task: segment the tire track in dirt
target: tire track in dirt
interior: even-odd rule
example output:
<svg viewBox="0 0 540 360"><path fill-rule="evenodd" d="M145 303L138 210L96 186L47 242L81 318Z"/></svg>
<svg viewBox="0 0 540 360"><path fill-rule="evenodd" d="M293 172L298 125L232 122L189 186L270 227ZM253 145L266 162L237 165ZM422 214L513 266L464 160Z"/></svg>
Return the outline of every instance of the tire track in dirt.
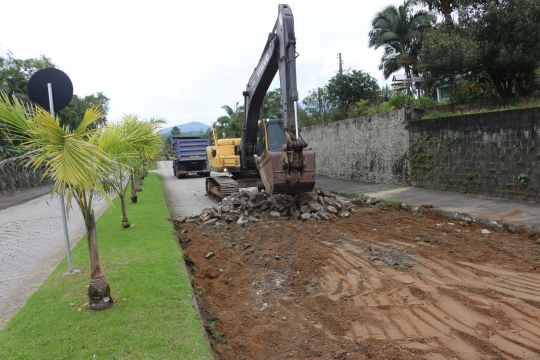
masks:
<svg viewBox="0 0 540 360"><path fill-rule="evenodd" d="M446 218L425 213L420 217L381 206L377 208L363 208L351 218L320 222L285 221L256 223L243 227L232 225L216 227L176 223L178 230L187 228L189 232L178 237L188 256L195 260L191 270L196 288L205 289L198 293L210 333L218 340L212 345L221 359L345 358L366 359L540 359L540 277L539 272L540 246L534 244L529 234L494 232L487 241L476 224L457 223L440 225ZM217 255L209 260L204 257L210 250Z"/></svg>

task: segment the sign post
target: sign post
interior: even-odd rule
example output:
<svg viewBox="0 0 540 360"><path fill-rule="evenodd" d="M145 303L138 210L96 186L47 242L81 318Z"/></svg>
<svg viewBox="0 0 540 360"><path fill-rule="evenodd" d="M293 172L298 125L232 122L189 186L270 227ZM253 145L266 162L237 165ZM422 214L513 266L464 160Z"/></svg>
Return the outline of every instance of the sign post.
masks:
<svg viewBox="0 0 540 360"><path fill-rule="evenodd" d="M35 73L30 80L28 86L28 94L31 100L50 112L51 116L55 119L55 103L53 95L53 84L55 85L56 101L56 109L60 110L67 106L73 97L73 86L68 76L63 72L57 69L51 68L46 68ZM78 269L73 269L70 250L64 195L63 192L60 196L60 201L63 225L64 234L66 246L69 269L64 275L70 275L81 271ZM47 89L45 92L45 85L47 85Z"/></svg>
<svg viewBox="0 0 540 360"><path fill-rule="evenodd" d="M63 275L70 275L75 273L80 272L80 269L73 269L71 257L69 239L65 206L64 198L64 194L60 194L60 199L62 218L63 224L64 234L66 245L68 263L69 267L69 271ZM49 101L50 113L54 120L55 118L54 103L53 99L52 84L47 82L48 90Z"/></svg>

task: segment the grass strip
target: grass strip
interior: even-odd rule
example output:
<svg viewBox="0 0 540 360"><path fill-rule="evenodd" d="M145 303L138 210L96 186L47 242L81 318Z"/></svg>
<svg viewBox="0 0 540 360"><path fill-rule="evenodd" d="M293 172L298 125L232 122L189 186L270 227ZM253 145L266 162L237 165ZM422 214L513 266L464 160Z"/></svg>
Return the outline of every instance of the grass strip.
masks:
<svg viewBox="0 0 540 360"><path fill-rule="evenodd" d="M0 333L0 359L211 359L210 351L200 325L190 292L189 278L182 265L182 253L168 219L169 214L163 194L160 179L156 173L150 173L144 181L143 191L138 194L138 204L126 204L129 220L134 226L124 230L121 225L122 216L119 198L114 201L115 208L106 211L97 222L98 241L102 268L111 288L111 295L117 299L113 308L100 312L90 312L84 304L88 301L87 294L90 275L90 263L86 236L71 250L74 268L82 269L80 273L63 277L68 268L66 257Z"/></svg>
<svg viewBox="0 0 540 360"><path fill-rule="evenodd" d="M467 111L462 111L464 112L459 111L454 113L450 112L443 112L435 110L423 116L422 116L421 120L425 120L437 118L449 117L467 115L477 114L484 113L501 111L514 110L530 108L540 107L540 102L533 104L520 106L514 105L509 105L497 107L493 109L475 109Z"/></svg>

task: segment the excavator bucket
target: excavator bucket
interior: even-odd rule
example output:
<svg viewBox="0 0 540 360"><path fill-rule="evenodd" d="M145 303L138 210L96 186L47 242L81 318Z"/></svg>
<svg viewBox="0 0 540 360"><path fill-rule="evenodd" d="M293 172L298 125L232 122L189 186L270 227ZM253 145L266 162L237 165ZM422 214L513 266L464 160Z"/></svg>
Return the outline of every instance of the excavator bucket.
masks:
<svg viewBox="0 0 540 360"><path fill-rule="evenodd" d="M265 150L261 156L256 159L256 164L265 187L268 192L272 194L288 194L293 195L299 193L313 191L315 184L315 151L310 149L295 154L294 151L269 151Z"/></svg>

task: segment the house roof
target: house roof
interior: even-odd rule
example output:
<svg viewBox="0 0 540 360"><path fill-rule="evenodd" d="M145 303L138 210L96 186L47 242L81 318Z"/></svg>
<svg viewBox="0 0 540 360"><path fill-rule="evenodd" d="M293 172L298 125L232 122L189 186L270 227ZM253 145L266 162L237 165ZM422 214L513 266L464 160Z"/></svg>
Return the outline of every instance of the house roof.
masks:
<svg viewBox="0 0 540 360"><path fill-rule="evenodd" d="M406 74L397 74L393 75L392 81L395 82L403 81L408 78L407 77Z"/></svg>

